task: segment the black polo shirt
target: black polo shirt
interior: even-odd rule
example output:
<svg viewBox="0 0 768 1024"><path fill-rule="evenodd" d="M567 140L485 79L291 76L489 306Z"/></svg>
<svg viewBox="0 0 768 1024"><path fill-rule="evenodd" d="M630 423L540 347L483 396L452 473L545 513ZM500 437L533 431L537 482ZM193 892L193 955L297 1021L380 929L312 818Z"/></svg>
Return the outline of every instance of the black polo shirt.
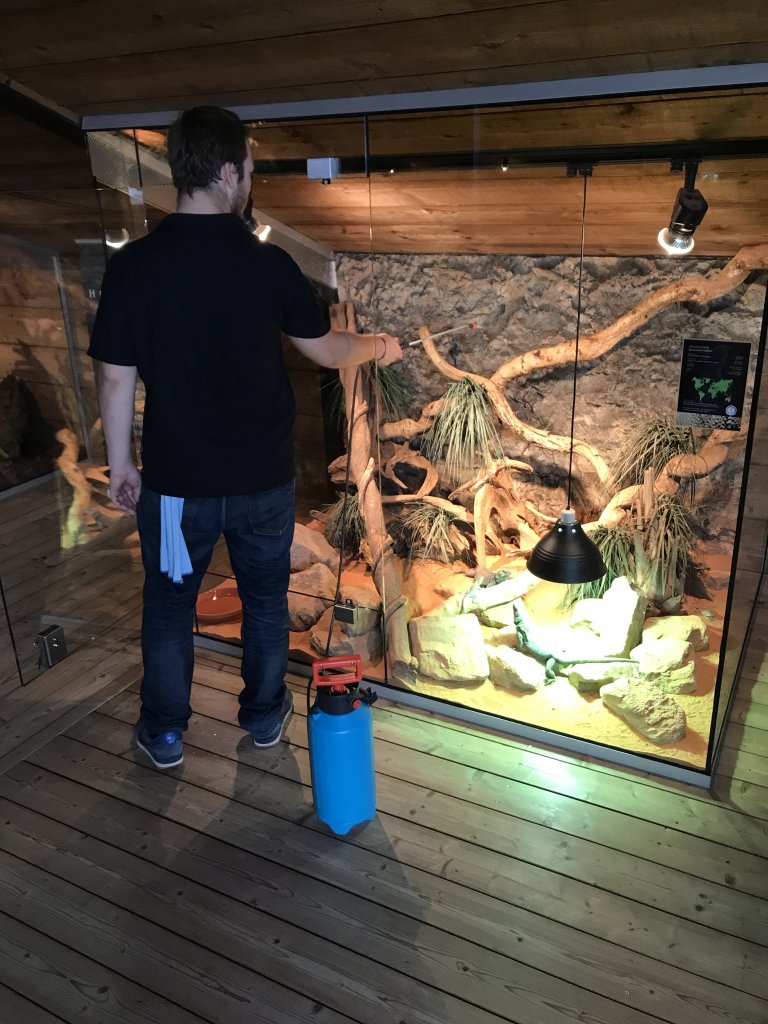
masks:
<svg viewBox="0 0 768 1024"><path fill-rule="evenodd" d="M103 362L136 367L146 389L142 445L143 481L152 490L179 497L222 496L253 493L280 486L294 478L292 432L296 408L282 353L282 332L298 337L317 338L328 332L328 323L295 261L280 248L258 241L235 214L171 214L147 236L125 246L108 263L89 350L91 356Z"/></svg>

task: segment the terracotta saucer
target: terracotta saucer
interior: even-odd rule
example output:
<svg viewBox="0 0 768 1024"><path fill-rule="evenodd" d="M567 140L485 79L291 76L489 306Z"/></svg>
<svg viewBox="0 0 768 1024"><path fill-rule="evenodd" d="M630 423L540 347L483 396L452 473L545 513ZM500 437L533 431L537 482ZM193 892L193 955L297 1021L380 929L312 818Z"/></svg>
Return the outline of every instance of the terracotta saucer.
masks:
<svg viewBox="0 0 768 1024"><path fill-rule="evenodd" d="M227 583L207 591L199 595L196 604L197 617L200 623L211 624L226 622L240 618L242 613L242 607L236 584L232 583Z"/></svg>

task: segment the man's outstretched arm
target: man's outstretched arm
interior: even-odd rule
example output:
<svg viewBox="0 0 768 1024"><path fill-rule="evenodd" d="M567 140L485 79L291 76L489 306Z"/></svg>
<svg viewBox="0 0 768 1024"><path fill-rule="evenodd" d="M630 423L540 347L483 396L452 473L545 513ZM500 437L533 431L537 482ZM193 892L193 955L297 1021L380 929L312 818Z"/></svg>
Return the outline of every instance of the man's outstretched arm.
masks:
<svg viewBox="0 0 768 1024"><path fill-rule="evenodd" d="M379 365L386 366L402 358L402 350L397 338L386 333L368 334L358 334L347 330L332 329L319 338L309 339L290 336L290 339L302 354L319 365L331 368L339 368L353 366L373 360L377 361Z"/></svg>

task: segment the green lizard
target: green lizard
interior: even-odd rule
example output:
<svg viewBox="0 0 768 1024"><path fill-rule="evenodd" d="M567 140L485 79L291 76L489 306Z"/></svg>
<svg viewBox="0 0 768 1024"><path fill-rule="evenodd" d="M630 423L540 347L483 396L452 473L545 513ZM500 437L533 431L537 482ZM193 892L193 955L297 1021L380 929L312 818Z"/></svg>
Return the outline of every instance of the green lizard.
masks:
<svg viewBox="0 0 768 1024"><path fill-rule="evenodd" d="M517 637L517 649L545 662L546 680L545 685L551 684L556 678L555 668L559 666L579 664L603 664L620 663L637 664L633 659L617 657L588 658L569 653L562 649L555 651L548 650L534 640L532 624L525 611L518 601L513 601L513 614Z"/></svg>

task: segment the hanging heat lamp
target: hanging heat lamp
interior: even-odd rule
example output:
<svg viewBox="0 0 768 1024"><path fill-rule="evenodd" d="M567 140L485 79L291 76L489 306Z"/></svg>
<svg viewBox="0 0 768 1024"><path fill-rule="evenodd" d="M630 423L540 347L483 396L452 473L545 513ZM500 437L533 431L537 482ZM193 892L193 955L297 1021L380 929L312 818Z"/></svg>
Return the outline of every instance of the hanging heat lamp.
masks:
<svg viewBox="0 0 768 1024"><path fill-rule="evenodd" d="M575 171L583 177L583 197L581 221L581 233L577 301L577 315L575 341L568 477L568 489L567 508L563 510L556 524L534 547L527 564L528 571L538 578L555 583L572 584L586 583L602 577L607 571L597 546L588 537L577 520L576 513L571 507L571 498L575 413L582 301L582 289L587 188L587 179L591 174L592 167L586 164Z"/></svg>

